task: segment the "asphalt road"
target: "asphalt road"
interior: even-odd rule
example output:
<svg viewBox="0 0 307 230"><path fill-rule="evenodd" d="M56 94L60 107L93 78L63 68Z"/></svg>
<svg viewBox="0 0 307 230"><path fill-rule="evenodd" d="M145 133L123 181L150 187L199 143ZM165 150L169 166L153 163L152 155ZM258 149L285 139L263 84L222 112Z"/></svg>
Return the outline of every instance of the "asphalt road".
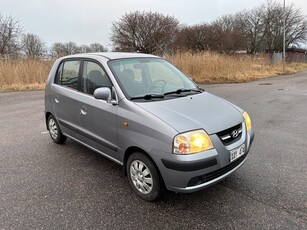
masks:
<svg viewBox="0 0 307 230"><path fill-rule="evenodd" d="M245 109L250 113L256 135L250 154L245 164L234 174L222 182L205 190L190 194L176 194L168 191L158 203L148 203L140 199L133 194L126 179L122 175L121 167L114 163L69 139L63 146L54 144L46 131L43 114L44 108L44 92L0 93L0 229L172 229L307 229L307 72L300 74L243 84L217 85L203 86L210 92L223 97Z"/></svg>

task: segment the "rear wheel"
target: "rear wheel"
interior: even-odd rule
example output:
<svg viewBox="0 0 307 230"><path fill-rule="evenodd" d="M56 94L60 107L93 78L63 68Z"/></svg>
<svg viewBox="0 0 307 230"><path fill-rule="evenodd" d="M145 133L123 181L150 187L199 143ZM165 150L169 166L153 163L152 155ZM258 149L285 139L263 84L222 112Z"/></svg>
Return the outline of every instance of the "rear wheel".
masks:
<svg viewBox="0 0 307 230"><path fill-rule="evenodd" d="M48 125L49 133L52 139L55 143L60 144L64 143L66 141L67 137L63 135L57 122L53 115L49 115L47 122Z"/></svg>
<svg viewBox="0 0 307 230"><path fill-rule="evenodd" d="M162 180L156 167L152 161L145 155L141 153L136 152L131 155L128 159L127 164L127 173L129 182L131 186L135 193L143 199L147 201L155 201L160 197L162 188Z"/></svg>

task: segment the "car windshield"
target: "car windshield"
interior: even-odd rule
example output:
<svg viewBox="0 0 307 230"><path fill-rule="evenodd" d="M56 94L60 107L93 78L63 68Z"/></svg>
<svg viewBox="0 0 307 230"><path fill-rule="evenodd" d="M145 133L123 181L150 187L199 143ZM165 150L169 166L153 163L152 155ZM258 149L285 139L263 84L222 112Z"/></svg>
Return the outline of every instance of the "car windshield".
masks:
<svg viewBox="0 0 307 230"><path fill-rule="evenodd" d="M112 60L108 63L115 77L119 83L125 94L130 100L135 100L142 99L146 100L167 98L187 95L201 92L197 85L189 78L187 77L175 67L164 59L156 58L130 58L126 59L122 59Z"/></svg>

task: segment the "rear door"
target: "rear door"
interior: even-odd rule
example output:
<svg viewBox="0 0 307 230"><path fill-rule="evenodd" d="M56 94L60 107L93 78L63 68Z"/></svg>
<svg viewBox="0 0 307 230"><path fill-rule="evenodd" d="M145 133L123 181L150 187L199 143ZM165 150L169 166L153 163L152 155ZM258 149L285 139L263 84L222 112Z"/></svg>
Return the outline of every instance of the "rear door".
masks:
<svg viewBox="0 0 307 230"><path fill-rule="evenodd" d="M83 63L80 85L80 93L78 93L77 97L79 113L79 128L80 140L90 146L93 147L114 160L119 160L119 157L117 149L117 139L116 116L118 106L104 101L95 99L93 96L95 89L102 87L108 87L112 90L112 85L106 73L100 64L92 60L84 60Z"/></svg>
<svg viewBox="0 0 307 230"><path fill-rule="evenodd" d="M77 137L78 118L78 114L79 110L77 101L76 101L78 85L78 80L81 64L81 60L77 59L73 59L69 60L64 60L60 65L58 69L54 84L52 84L52 100L56 118L60 126L63 133L72 137Z"/></svg>

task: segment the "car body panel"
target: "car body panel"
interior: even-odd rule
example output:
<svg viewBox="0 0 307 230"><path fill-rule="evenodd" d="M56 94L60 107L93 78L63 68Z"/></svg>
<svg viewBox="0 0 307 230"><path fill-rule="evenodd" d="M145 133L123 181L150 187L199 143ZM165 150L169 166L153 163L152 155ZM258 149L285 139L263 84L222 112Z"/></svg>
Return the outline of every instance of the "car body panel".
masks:
<svg viewBox="0 0 307 230"><path fill-rule="evenodd" d="M180 132L184 132L188 130L193 130L203 128L209 135L231 127L243 122L242 114L232 106L224 101L224 100L206 92L201 93L189 96L181 97L174 99L148 103L137 103L137 105L157 116Z"/></svg>
<svg viewBox="0 0 307 230"><path fill-rule="evenodd" d="M51 90L53 91L52 98L52 103L55 117L56 117L59 124L63 133L67 134L73 137L76 137L76 132L78 129L78 112L77 101L76 99L77 93L75 90L59 86L55 84L53 84Z"/></svg>
<svg viewBox="0 0 307 230"><path fill-rule="evenodd" d="M116 116L118 107L106 102L107 101L97 100L92 96L82 93L78 93L76 97L77 101L76 103L78 108L78 118L79 139L83 142L87 144L92 146L100 151L105 153L118 161L119 159L117 141L117 135Z"/></svg>
<svg viewBox="0 0 307 230"><path fill-rule="evenodd" d="M125 151L130 147L137 147L149 153L157 149L162 149L166 152L171 152L173 138L178 132L167 124L163 122L157 117L153 115L145 110L135 105L135 103L125 99L120 102L117 115L118 139L119 146L121 153L121 159L123 162ZM127 122L128 126L123 125L124 122Z"/></svg>

